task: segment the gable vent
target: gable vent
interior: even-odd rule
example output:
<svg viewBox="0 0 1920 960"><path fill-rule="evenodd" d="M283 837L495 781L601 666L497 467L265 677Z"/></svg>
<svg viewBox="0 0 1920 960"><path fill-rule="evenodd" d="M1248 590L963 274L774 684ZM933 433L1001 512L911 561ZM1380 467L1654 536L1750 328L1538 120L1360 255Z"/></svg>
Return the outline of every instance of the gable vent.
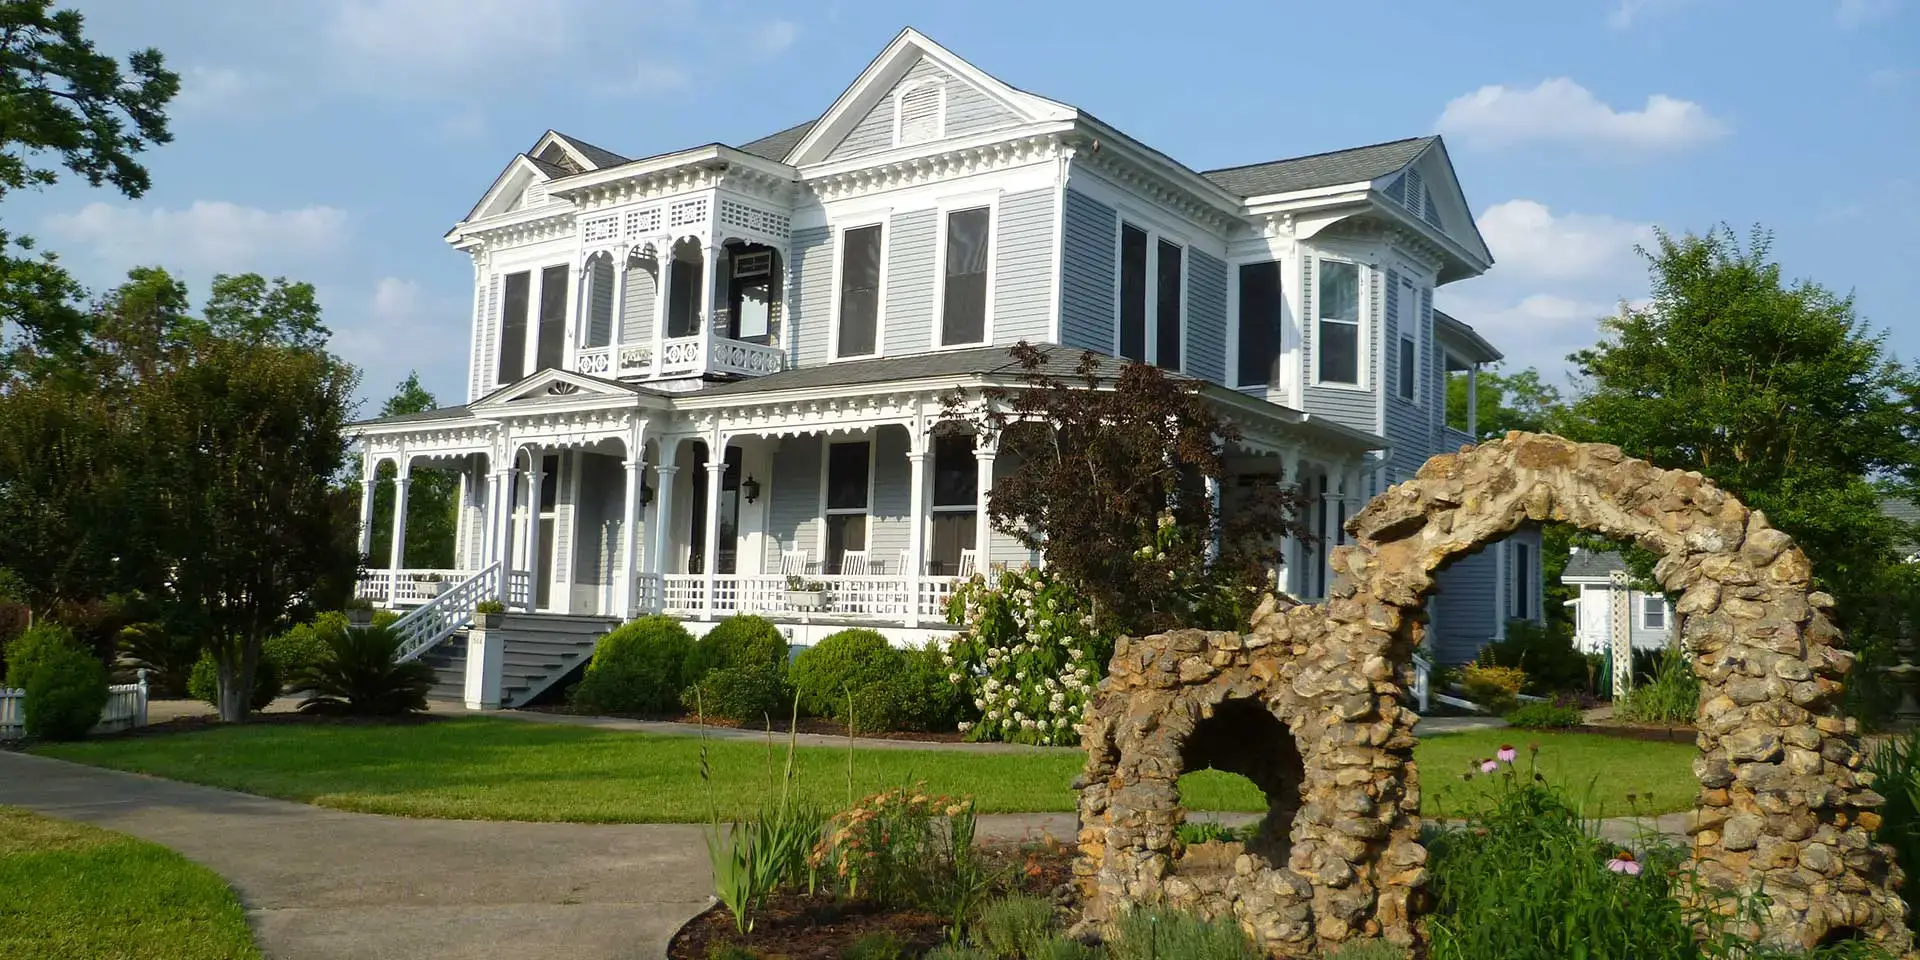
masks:
<svg viewBox="0 0 1920 960"><path fill-rule="evenodd" d="M1408 170L1406 174L1406 184L1404 200L1407 207L1417 216L1421 215L1425 206L1425 189L1423 180L1418 170Z"/></svg>
<svg viewBox="0 0 1920 960"><path fill-rule="evenodd" d="M901 92L895 99L895 146L903 146L939 139L941 135L945 97L944 85L930 81Z"/></svg>

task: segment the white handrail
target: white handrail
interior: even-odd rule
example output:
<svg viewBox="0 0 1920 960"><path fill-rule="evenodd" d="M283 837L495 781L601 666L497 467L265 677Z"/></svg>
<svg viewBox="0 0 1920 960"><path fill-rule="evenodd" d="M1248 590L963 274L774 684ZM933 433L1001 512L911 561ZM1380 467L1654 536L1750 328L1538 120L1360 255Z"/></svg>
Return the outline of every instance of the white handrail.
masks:
<svg viewBox="0 0 1920 960"><path fill-rule="evenodd" d="M1432 663L1420 654L1412 654L1411 660L1414 671L1413 693L1419 713L1425 714L1429 711L1430 705Z"/></svg>
<svg viewBox="0 0 1920 960"><path fill-rule="evenodd" d="M413 660L440 643L470 622L478 604L489 599L496 599L499 562L497 561L392 623L392 629L401 636L401 643L395 661L403 662Z"/></svg>

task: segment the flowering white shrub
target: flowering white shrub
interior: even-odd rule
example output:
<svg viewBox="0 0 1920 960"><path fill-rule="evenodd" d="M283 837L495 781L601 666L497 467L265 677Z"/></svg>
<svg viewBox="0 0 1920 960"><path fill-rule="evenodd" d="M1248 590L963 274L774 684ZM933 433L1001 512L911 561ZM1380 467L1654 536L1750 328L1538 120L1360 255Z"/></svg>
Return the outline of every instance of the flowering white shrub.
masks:
<svg viewBox="0 0 1920 960"><path fill-rule="evenodd" d="M1105 669L1113 640L1096 629L1092 608L1073 591L1040 569L977 575L957 589L948 609L948 621L967 627L946 653L950 681L966 685L981 718L960 728L972 739L1044 744L1078 744L1077 727Z"/></svg>

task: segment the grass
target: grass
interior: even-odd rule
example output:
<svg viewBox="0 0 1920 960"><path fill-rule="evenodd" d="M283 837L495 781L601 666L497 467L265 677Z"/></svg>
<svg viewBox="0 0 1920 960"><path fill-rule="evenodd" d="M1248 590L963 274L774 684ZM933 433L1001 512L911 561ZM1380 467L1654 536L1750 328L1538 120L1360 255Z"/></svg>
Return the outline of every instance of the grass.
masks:
<svg viewBox="0 0 1920 960"><path fill-rule="evenodd" d="M221 878L160 846L94 827L41 817L17 808L0 806L0 957L33 957L42 960L258 960L259 956L238 900Z"/></svg>
<svg viewBox="0 0 1920 960"><path fill-rule="evenodd" d="M698 778L700 740L489 718L464 718L435 724L396 726L245 725L169 735L46 745L43 755L352 811L434 818L593 822L701 822L707 815L707 794ZM922 779L939 793L972 795L982 813L1071 811L1076 800L1069 784L1083 767L1084 755L1069 750L1008 753L884 749L855 751L854 789L861 794ZM1691 746L1543 732L1521 740L1542 744L1541 768L1577 798L1588 788L1601 816L1627 814L1626 792L1655 795L1655 813L1689 808L1692 801ZM708 740L713 792L725 815L747 814L784 758L784 743ZM1441 791L1481 789L1454 776L1518 731L1492 730L1427 737L1418 747L1428 813L1439 812ZM1216 771L1201 771L1182 778L1181 792L1191 810L1258 811L1265 805L1249 780ZM798 786L814 799L836 807L847 803L847 751L822 747L797 750Z"/></svg>

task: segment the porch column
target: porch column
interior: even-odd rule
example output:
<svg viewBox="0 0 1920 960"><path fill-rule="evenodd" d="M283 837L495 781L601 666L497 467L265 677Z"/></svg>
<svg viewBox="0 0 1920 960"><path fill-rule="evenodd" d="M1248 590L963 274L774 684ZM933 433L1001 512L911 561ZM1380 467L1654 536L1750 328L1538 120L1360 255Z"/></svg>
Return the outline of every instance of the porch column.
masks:
<svg viewBox="0 0 1920 960"><path fill-rule="evenodd" d="M638 449L631 451L625 463L625 490L620 540L619 586L614 593L622 618L634 616L636 603L634 582L637 574L636 549L639 541L635 531L640 519L640 489L644 479L645 463Z"/></svg>
<svg viewBox="0 0 1920 960"><path fill-rule="evenodd" d="M509 454L508 465L493 472L490 494L495 500L491 516L494 531L488 553L489 562L498 562L496 598L505 605L511 598L510 582L513 568L512 505L514 486L517 481L513 460L513 455Z"/></svg>
<svg viewBox="0 0 1920 960"><path fill-rule="evenodd" d="M486 472L484 502L481 510L482 522L480 549L475 561L475 568L483 568L493 561L497 522L494 514L499 502L498 488L499 479L498 472Z"/></svg>
<svg viewBox="0 0 1920 960"><path fill-rule="evenodd" d="M470 461L463 466L458 475L459 485L457 502L459 511L456 526L455 556L452 563L457 570L470 569L469 542L466 535L471 521L471 500L475 491L472 482L472 468Z"/></svg>
<svg viewBox="0 0 1920 960"><path fill-rule="evenodd" d="M630 256L627 247L623 244L613 271L613 292L609 334L609 362L607 375L611 380L619 375L619 348L623 341L624 329L624 316Z"/></svg>
<svg viewBox="0 0 1920 960"><path fill-rule="evenodd" d="M995 459L997 455L997 438L990 438L983 435L976 439L975 452L977 474L976 487L976 530L975 535L976 571L985 574L990 570L990 547L991 526L988 514L989 496L993 480Z"/></svg>
<svg viewBox="0 0 1920 960"><path fill-rule="evenodd" d="M370 555L372 545L375 493L377 482L377 469L378 461L370 457L363 460L362 495L360 509L360 522L358 551L363 560Z"/></svg>
<svg viewBox="0 0 1920 960"><path fill-rule="evenodd" d="M674 480L679 468L675 465L665 461L667 444L662 443L662 463L655 468L657 487L655 498L655 512L648 563L654 573L664 575L670 572L667 568L668 537L671 525Z"/></svg>
<svg viewBox="0 0 1920 960"><path fill-rule="evenodd" d="M538 610L539 572L543 538L540 526L540 515L544 480L542 454L539 448L528 447L529 466L526 473L528 480L528 495L525 501L527 516L528 595L525 610L530 613Z"/></svg>
<svg viewBox="0 0 1920 960"><path fill-rule="evenodd" d="M927 438L923 434L913 438L907 455L910 469L910 520L907 562L908 569L904 571L906 594L905 624L909 627L918 627L920 620L921 586L925 568L925 537L926 511L925 468L928 455L926 448Z"/></svg>
<svg viewBox="0 0 1920 960"><path fill-rule="evenodd" d="M703 575L704 579L703 600L704 619L715 620L716 602L715 591L717 570L719 501L726 467L724 445L716 444L711 447L707 465L707 487L703 560Z"/></svg>
<svg viewBox="0 0 1920 960"><path fill-rule="evenodd" d="M700 310L701 353L704 365L706 358L710 357L709 345L716 332L716 307L719 302L719 258L723 248L709 242L703 249L703 265Z"/></svg>
<svg viewBox="0 0 1920 960"><path fill-rule="evenodd" d="M410 458L402 456L396 464L395 490L390 562L391 590L389 594L389 604L395 603L398 596L399 572L404 566L405 531L410 469Z"/></svg>
<svg viewBox="0 0 1920 960"><path fill-rule="evenodd" d="M671 277L675 263L673 238L669 237L665 242L664 251L657 257L658 271L654 309L654 321L652 337L653 359L649 374L656 379L660 376L664 361L664 349L671 298Z"/></svg>
<svg viewBox="0 0 1920 960"><path fill-rule="evenodd" d="M1301 567L1302 544L1298 537L1289 536L1284 539L1281 552L1281 567L1278 573L1278 587L1281 591L1298 596L1303 583L1293 584L1294 575ZM1297 450L1290 449L1281 452L1281 483L1293 486L1301 494L1303 501L1306 493L1300 473L1301 459Z"/></svg>
<svg viewBox="0 0 1920 960"><path fill-rule="evenodd" d="M1479 441L1477 418L1477 377L1479 366L1479 362L1473 362L1468 368L1466 414L1466 431L1474 442Z"/></svg>

